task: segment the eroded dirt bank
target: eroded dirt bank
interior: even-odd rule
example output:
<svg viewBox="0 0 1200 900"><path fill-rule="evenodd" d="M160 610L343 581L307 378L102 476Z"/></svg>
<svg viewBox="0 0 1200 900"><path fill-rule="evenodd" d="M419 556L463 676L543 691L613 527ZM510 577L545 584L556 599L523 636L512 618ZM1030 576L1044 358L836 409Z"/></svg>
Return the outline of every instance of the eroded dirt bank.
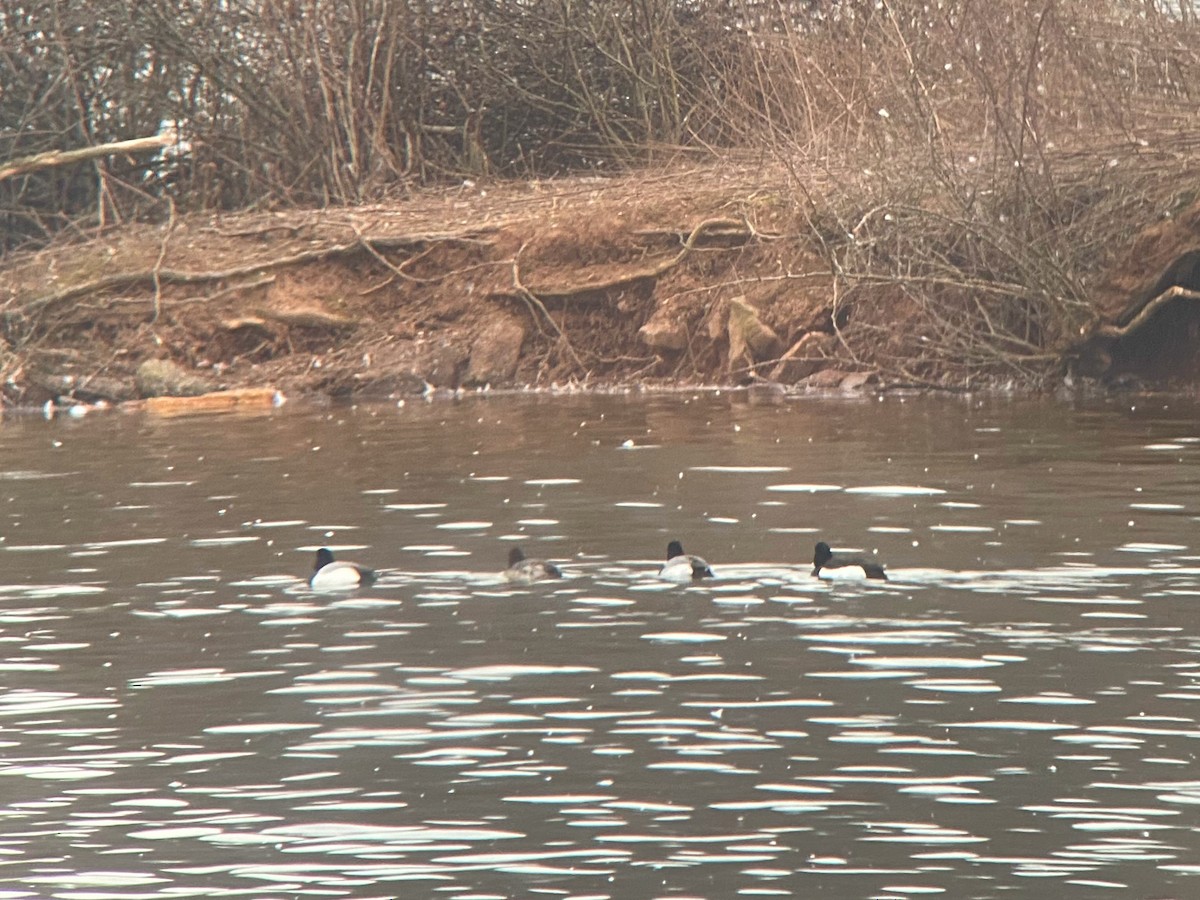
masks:
<svg viewBox="0 0 1200 900"><path fill-rule="evenodd" d="M767 179L758 165L730 165L626 176L479 186L425 193L382 206L184 219L114 229L94 240L11 257L0 269L0 301L4 309L3 396L8 405L107 400L267 385L292 393L397 397L439 387L641 383L745 383L751 380L848 388L868 383L968 388L1004 378L1004 372L981 372L966 381L925 351L913 294L895 285L852 285L839 270L828 236L814 235L811 221L798 217L785 178ZM1122 372L1170 378L1195 376L1195 318L1187 289L1164 330L1165 305L1130 330L1162 270L1200 244L1200 206L1156 228L1149 251L1132 240L1129 258L1096 285L1094 321L1074 345L1047 348L1036 371L1046 380ZM1200 264L1173 282L1191 290ZM1166 362L1161 346L1174 341Z"/></svg>

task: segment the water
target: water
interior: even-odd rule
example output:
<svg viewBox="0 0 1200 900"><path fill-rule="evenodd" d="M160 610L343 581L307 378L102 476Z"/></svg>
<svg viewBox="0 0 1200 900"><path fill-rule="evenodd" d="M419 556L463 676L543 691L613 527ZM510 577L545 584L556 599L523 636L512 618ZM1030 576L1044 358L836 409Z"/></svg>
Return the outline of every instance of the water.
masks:
<svg viewBox="0 0 1200 900"><path fill-rule="evenodd" d="M0 429L0 673L0 897L638 897L1191 896L1197 891L1200 721L1200 560L1193 541L1200 509L1200 410L1188 401L1143 400L1074 406L1051 402L924 398L775 400L740 395L508 398L354 409L289 406L269 415L162 420L118 413L75 420L8 419ZM382 570L378 585L356 594L313 595L303 580L320 545ZM812 579L808 565L816 539L874 554L888 565L889 583ZM696 587L665 584L653 576L672 537L708 559L719 577ZM563 566L564 581L514 587L498 576L512 542Z"/></svg>

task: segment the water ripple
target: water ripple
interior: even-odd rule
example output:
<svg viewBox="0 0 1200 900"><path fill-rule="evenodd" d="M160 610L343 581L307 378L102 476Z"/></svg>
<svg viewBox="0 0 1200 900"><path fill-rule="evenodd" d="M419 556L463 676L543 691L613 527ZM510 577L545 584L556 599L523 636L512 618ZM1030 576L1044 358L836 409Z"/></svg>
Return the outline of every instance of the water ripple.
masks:
<svg viewBox="0 0 1200 900"><path fill-rule="evenodd" d="M868 403L790 394L773 405L690 391L655 399L616 396L469 398L443 403L285 410L265 420L223 422L220 442L207 422L144 423L131 418L6 425L6 583L0 586L0 713L8 894L70 897L285 896L871 896L1026 894L1045 888L1073 896L1188 896L1199 867L1188 851L1200 782L1190 777L1200 726L1200 647L1191 624L1200 587L1200 558L1187 541L1196 410L1069 405L882 396ZM355 552L381 572L372 588L333 597L314 594L306 584L312 551L322 544ZM888 583L815 580L809 561L817 539L864 548L888 563ZM567 578L524 587L500 576L511 542L551 544ZM657 578L662 546L675 537L707 555L717 578L672 586ZM51 437L55 464L73 477L43 471Z"/></svg>

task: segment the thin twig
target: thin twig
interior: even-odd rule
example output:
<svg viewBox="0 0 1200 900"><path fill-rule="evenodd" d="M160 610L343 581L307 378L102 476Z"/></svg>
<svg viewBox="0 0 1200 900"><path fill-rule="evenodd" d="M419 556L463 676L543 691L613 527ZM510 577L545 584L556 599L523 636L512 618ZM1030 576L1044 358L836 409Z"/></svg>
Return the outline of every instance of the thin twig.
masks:
<svg viewBox="0 0 1200 900"><path fill-rule="evenodd" d="M210 294L171 299L163 298L161 307L167 309L202 303L211 303L233 294L245 292L272 284L277 280L272 274L261 278L236 283ZM118 297L106 302L105 305L118 306L137 306L145 303L145 299L134 297ZM98 309L103 308L97 305L87 305L81 304L79 308Z"/></svg>
<svg viewBox="0 0 1200 900"><path fill-rule="evenodd" d="M161 280L160 275L170 239L176 225L176 207L173 199L167 196L168 208L168 219L159 248L159 252L152 271L152 276L154 293L153 300L153 313L150 323L151 327L158 322L161 310Z"/></svg>
<svg viewBox="0 0 1200 900"><path fill-rule="evenodd" d="M399 265L395 265L376 249L372 240L364 235L356 224L350 223L362 247L374 258L396 276L412 283L429 285L439 283L444 276L434 279L424 279L411 275L404 271L404 267L425 257L434 249L432 245Z"/></svg>

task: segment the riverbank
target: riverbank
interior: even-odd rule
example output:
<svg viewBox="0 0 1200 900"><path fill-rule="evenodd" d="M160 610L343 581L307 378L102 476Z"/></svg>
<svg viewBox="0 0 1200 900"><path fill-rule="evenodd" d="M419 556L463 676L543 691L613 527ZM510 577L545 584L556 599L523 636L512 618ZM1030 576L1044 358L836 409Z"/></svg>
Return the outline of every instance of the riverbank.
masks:
<svg viewBox="0 0 1200 900"><path fill-rule="evenodd" d="M1042 320L1019 337L1003 333L980 359L964 358L983 338L955 342L959 333L997 334L1001 326L983 283L962 310L974 323L952 322L925 274L908 280L847 262L881 246L888 210L864 210L856 230L840 234L802 204L795 174L743 159L608 177L464 184L361 207L186 217L109 229L96 237L9 256L0 269L0 294L7 344L3 360L4 401L11 405L107 401L269 386L289 396L312 394L382 398L422 394L430 389L771 383L828 388L912 386L964 390L1001 385L1032 391L1075 378L1129 375L1173 379L1194 375L1192 341L1178 338L1171 365L1145 346L1132 353L1130 305L1200 234L1198 206L1153 227L1154 239L1133 240L1116 270L1095 272L1094 292L1069 328Z"/></svg>

